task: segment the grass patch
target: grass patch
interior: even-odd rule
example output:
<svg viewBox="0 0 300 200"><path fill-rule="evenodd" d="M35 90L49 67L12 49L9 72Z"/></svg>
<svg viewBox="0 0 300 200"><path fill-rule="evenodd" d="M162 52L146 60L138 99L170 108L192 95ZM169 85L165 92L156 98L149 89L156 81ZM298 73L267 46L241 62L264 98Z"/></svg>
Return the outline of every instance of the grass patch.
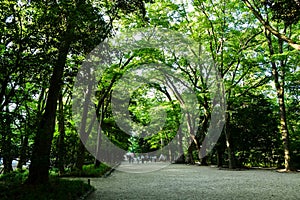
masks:
<svg viewBox="0 0 300 200"><path fill-rule="evenodd" d="M38 185L29 185L23 184L27 177L28 172L14 172L9 174L3 175L0 178L0 200L12 200L10 199L18 200L36 200L34 199L43 200L72 200L77 199L84 194L94 188L80 180L70 180L60 179L56 177L51 177L48 184Z"/></svg>
<svg viewBox="0 0 300 200"><path fill-rule="evenodd" d="M106 165L102 163L101 163L99 167L95 168L93 164L89 165L84 165L82 171L75 169L73 171L67 172L62 176L65 177L99 177L103 176L106 172L110 170L111 168Z"/></svg>

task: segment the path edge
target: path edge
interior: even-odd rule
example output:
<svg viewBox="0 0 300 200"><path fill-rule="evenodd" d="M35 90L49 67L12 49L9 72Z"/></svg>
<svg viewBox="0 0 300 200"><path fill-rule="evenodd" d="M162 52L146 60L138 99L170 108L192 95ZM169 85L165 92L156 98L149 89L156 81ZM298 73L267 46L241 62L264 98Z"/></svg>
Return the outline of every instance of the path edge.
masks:
<svg viewBox="0 0 300 200"><path fill-rule="evenodd" d="M88 196L93 193L96 189L92 186L92 188L84 194L78 198L76 199L79 200L83 200L87 199Z"/></svg>
<svg viewBox="0 0 300 200"><path fill-rule="evenodd" d="M102 177L105 178L109 177L114 170L115 172L115 169L122 163L118 162L120 163L116 163L113 167L112 166L110 170L105 173Z"/></svg>
<svg viewBox="0 0 300 200"><path fill-rule="evenodd" d="M92 185L92 188L83 195L76 199L79 200L84 200L88 198L92 193L96 191L96 190ZM99 177L100 178L106 178L110 176L113 171L115 171L115 169L122 163L118 163L112 167L111 168L111 169L106 172L103 176Z"/></svg>

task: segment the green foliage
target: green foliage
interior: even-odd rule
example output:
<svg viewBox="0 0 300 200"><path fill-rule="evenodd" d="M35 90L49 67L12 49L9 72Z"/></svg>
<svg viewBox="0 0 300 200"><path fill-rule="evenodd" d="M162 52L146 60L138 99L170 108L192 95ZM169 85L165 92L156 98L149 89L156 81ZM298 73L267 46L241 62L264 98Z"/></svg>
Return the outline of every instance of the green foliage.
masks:
<svg viewBox="0 0 300 200"><path fill-rule="evenodd" d="M128 140L130 144L129 143L128 151L134 153L142 153L141 147L139 143L139 138L137 137L131 136Z"/></svg>
<svg viewBox="0 0 300 200"><path fill-rule="evenodd" d="M28 176L28 172L29 174L28 170L24 171L14 171L7 174L4 174L0 176L0 182L4 182L6 184L21 184L19 183L23 184L27 178Z"/></svg>
<svg viewBox="0 0 300 200"><path fill-rule="evenodd" d="M108 170L112 169L103 163L101 163L99 167L95 168L95 165L93 164L88 165L84 165L82 170L74 169L70 171L63 175L63 177L99 177L103 176Z"/></svg>
<svg viewBox="0 0 300 200"><path fill-rule="evenodd" d="M263 3L271 9L273 14L272 19L275 20L279 21L281 20L289 24L293 24L298 22L300 18L300 5L299 1L291 0L264 0Z"/></svg>
<svg viewBox="0 0 300 200"><path fill-rule="evenodd" d="M278 122L275 111L276 108L262 95L257 96L251 95L250 96L242 98L240 104L235 105L235 111L234 111L229 129L232 135L237 158L240 165L269 167L271 166L280 167L283 161L279 130L277 126Z"/></svg>
<svg viewBox="0 0 300 200"><path fill-rule="evenodd" d="M24 200L41 199L46 199L44 200L53 199L75 199L80 197L93 188L89 185L80 180L74 180L60 179L57 177L57 173L51 173L52 175L49 183L44 185L27 185L25 182L28 176L29 172L28 170L24 171L14 171L10 173L6 174L0 176L0 196L1 200L16 199ZM103 165L98 168L94 170L89 166L85 166L85 173L91 176L95 176L105 173L106 167Z"/></svg>
<svg viewBox="0 0 300 200"><path fill-rule="evenodd" d="M28 185L20 183L14 182L8 185L0 182L0 188L1 192L0 196L1 200L17 199L24 200L30 200L34 199L47 200L51 199L60 200L71 200L79 198L93 188L89 185L80 180L68 180L60 179L54 178L56 179L51 179L49 183L44 185Z"/></svg>

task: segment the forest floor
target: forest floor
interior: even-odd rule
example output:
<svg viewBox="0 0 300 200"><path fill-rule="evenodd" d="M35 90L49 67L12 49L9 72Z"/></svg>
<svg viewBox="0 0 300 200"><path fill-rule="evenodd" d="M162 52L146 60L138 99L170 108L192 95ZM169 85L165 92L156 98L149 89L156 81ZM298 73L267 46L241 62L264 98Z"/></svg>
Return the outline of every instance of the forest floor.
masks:
<svg viewBox="0 0 300 200"><path fill-rule="evenodd" d="M251 200L255 199L274 200L281 199L296 200L300 200L300 173L279 173L274 170L260 170L255 169L235 171L227 170L219 170L218 168L189 165L180 165L176 164L168 165L161 169L146 173L141 172L141 167L147 171L158 165L164 165L160 163L154 163L134 164L122 163L108 178L92 178L91 183L97 190L89 196L88 200L135 199L173 199L206 199L204 200L216 199L220 200L227 199L234 199ZM128 173L129 168L133 171L142 173Z"/></svg>

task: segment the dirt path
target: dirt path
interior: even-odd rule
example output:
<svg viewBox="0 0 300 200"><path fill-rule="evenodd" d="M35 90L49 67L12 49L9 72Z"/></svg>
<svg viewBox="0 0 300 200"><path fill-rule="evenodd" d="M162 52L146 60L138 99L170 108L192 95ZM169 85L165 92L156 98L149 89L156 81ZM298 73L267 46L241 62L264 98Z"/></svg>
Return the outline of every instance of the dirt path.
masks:
<svg viewBox="0 0 300 200"><path fill-rule="evenodd" d="M183 165L170 165L162 169L148 173L129 173L116 170L107 178L99 178L91 179L91 183L97 190L89 196L88 200L97 200L138 199L149 199L153 200L158 199L206 199L216 199L221 200L225 199L250 200L256 199L263 200L281 200L285 199L290 200L300 200L300 173L280 173L269 170L253 170L237 171L219 170L215 168ZM122 169L130 167L124 164L119 166ZM150 165L144 164L144 167L151 167ZM133 166L139 168L140 166Z"/></svg>

